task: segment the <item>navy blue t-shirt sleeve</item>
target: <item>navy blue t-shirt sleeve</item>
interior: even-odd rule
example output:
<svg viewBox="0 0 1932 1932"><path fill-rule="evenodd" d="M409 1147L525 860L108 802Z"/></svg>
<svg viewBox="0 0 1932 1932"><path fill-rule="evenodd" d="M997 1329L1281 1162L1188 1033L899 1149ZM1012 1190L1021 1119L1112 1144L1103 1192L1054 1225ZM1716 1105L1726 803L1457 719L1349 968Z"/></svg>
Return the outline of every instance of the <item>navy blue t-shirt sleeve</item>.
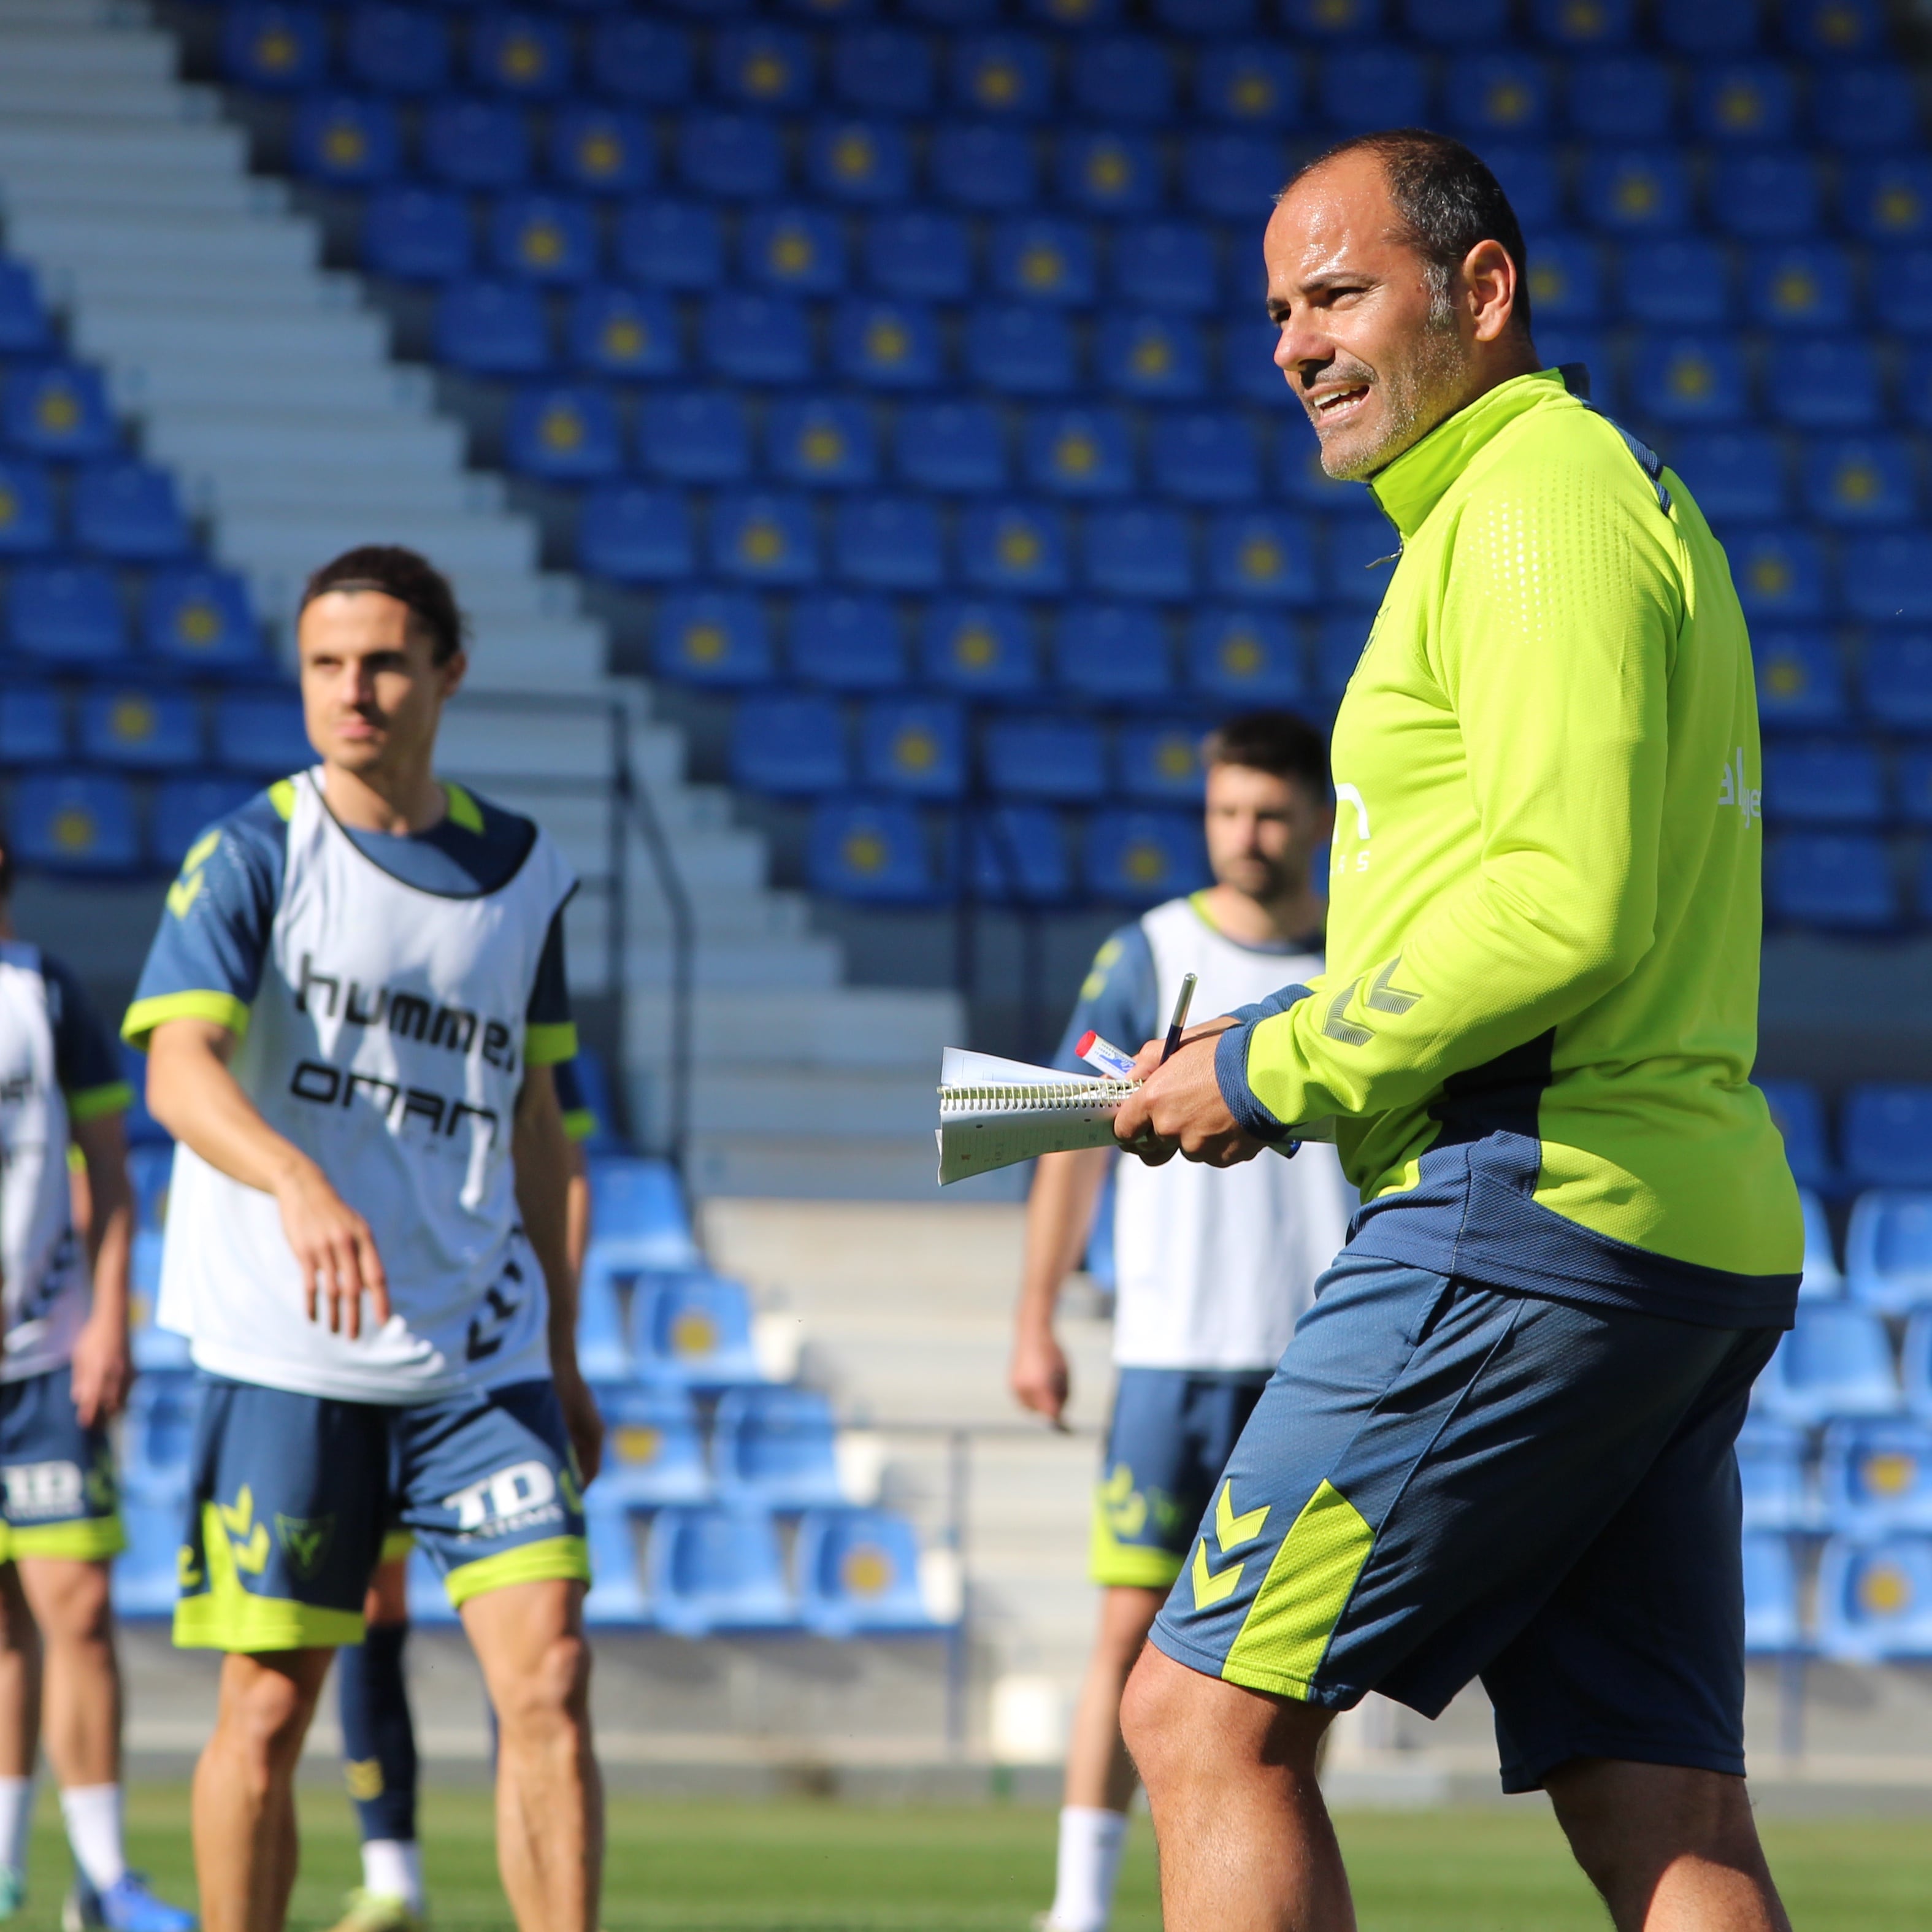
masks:
<svg viewBox="0 0 1932 1932"><path fill-rule="evenodd" d="M566 975L564 930L564 909L560 906L554 915L540 957L526 1015L526 1059L530 1064L556 1066L573 1058L578 1050L577 1031L572 1014Z"/></svg>
<svg viewBox="0 0 1932 1932"><path fill-rule="evenodd" d="M1089 1030L1130 1055L1160 1031L1157 978L1151 949L1142 926L1136 921L1119 928L1102 944L1082 986L1074 1012L1052 1064L1061 1070L1092 1076L1098 1071L1078 1058L1078 1042Z"/></svg>
<svg viewBox="0 0 1932 1932"><path fill-rule="evenodd" d="M134 1092L124 1076L117 1048L78 980L62 962L43 955L41 962L53 1042L56 1078L63 1094L70 1122L82 1123L111 1113L126 1111L133 1104Z"/></svg>
<svg viewBox="0 0 1932 1932"><path fill-rule="evenodd" d="M594 1108L590 1104L578 1075L579 1060L574 1058L556 1064L552 1070L555 1090L566 1134L572 1141L586 1141L598 1133L601 1124Z"/></svg>

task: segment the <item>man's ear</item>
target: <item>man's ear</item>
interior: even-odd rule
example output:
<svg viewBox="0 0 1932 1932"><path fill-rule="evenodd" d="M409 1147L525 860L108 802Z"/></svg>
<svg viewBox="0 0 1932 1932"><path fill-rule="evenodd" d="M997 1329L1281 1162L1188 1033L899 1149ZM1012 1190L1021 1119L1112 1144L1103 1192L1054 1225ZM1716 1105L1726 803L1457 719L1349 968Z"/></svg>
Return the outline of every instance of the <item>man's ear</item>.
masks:
<svg viewBox="0 0 1932 1932"><path fill-rule="evenodd" d="M1486 239L1478 244L1465 258L1461 271L1462 280L1472 313L1475 340L1484 343L1497 340L1508 331L1514 320L1520 283L1515 262L1500 242Z"/></svg>
<svg viewBox="0 0 1932 1932"><path fill-rule="evenodd" d="M446 700L454 696L460 686L466 674L468 662L466 652L459 649L438 668L441 674L442 697Z"/></svg>

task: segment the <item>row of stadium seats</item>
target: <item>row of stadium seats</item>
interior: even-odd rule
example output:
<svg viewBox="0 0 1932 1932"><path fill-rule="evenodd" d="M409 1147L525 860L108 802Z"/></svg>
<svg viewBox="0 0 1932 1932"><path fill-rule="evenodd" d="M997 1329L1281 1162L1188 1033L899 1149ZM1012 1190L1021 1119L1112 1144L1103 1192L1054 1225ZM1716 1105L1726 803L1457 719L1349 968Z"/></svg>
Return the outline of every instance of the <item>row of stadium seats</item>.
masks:
<svg viewBox="0 0 1932 1932"><path fill-rule="evenodd" d="M1932 1423L1932 1307L1924 1302L1904 1324L1901 1348L1896 1358L1885 1318L1872 1310L1844 1300L1800 1295L1793 1328L1784 1336L1752 1391L1753 1414L1794 1428L1810 1428L1835 1420L1893 1417L1908 1413Z"/></svg>
<svg viewBox="0 0 1932 1932"><path fill-rule="evenodd" d="M1774 1532L1753 1532L1744 1538L1745 1639L1747 1652L1760 1656L1817 1657L1857 1665L1932 1658L1932 1537L1902 1534L1871 1540L1834 1536L1820 1551L1812 1598L1816 1614L1804 1615L1804 1554L1801 1540Z"/></svg>
<svg viewBox="0 0 1932 1932"><path fill-rule="evenodd" d="M10 680L0 693L0 766L59 766L74 758L93 765L140 771L191 772L209 768L269 780L303 767L313 760L297 703L281 692L221 692L211 696L165 685L117 683L102 678L68 695L57 685Z"/></svg>
<svg viewBox="0 0 1932 1932"><path fill-rule="evenodd" d="M1932 1426L1915 1422L1894 1420L1837 1421L1826 1426L1815 1459L1804 1431L1753 1418L1741 1432L1737 1449L1746 1529L1874 1535L1898 1530L1932 1531Z"/></svg>
<svg viewBox="0 0 1932 1932"><path fill-rule="evenodd" d="M1828 1198L1844 1198L1869 1188L1932 1191L1932 1085L1905 1082L1864 1082L1846 1090L1834 1131L1824 1101L1815 1084L1804 1080L1766 1077L1759 1080L1784 1143L1787 1160L1801 1188Z"/></svg>

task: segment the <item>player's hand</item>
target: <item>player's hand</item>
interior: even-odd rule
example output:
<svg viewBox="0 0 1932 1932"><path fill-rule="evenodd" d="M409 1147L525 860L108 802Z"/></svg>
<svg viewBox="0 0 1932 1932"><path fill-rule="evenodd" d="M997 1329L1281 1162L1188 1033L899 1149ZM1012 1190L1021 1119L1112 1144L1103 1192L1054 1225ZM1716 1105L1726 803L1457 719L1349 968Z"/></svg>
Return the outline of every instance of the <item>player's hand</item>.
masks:
<svg viewBox="0 0 1932 1932"><path fill-rule="evenodd" d="M1056 1428L1064 1429L1064 1412L1071 1390L1069 1366L1064 1351L1050 1332L1043 1334L1024 1335L1017 1337L1009 1367L1009 1387L1022 1407L1044 1415Z"/></svg>
<svg viewBox="0 0 1932 1932"><path fill-rule="evenodd" d="M1262 1152L1266 1144L1247 1135L1236 1122L1220 1094L1215 1070L1215 1040L1237 1022L1226 1016L1187 1032L1173 1056L1162 1065L1159 1042L1149 1042L1136 1057L1136 1071L1144 1084L1123 1103L1114 1118L1114 1134L1123 1150L1153 1166L1163 1164L1178 1152L1192 1161L1223 1168L1244 1162Z"/></svg>
<svg viewBox="0 0 1932 1932"><path fill-rule="evenodd" d="M553 1376L568 1436L576 1460L580 1480L586 1487L594 1480L601 1468L604 1432L604 1424L590 1389L574 1364L553 1366Z"/></svg>
<svg viewBox="0 0 1932 1932"><path fill-rule="evenodd" d="M284 1228L301 1272L308 1319L319 1322L326 1304L329 1332L358 1340L363 1331L362 1298L368 1297L371 1328L386 1322L391 1311L386 1275L368 1222L340 1198L316 1164L306 1161L289 1173L275 1189Z"/></svg>
<svg viewBox="0 0 1932 1932"><path fill-rule="evenodd" d="M122 1412L134 1376L125 1322L120 1318L103 1320L98 1314L88 1321L76 1338L71 1360L71 1392L77 1418L82 1427L92 1427Z"/></svg>

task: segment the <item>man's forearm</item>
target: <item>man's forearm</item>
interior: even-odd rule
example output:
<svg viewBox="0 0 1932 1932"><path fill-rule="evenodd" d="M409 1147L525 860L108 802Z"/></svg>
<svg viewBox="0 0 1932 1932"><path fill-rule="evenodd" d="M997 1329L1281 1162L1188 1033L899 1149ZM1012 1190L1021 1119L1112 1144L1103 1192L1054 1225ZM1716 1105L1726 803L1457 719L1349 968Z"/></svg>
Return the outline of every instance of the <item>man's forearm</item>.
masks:
<svg viewBox="0 0 1932 1932"><path fill-rule="evenodd" d="M1038 1161L1028 1205L1022 1286L1015 1320L1022 1334L1050 1330L1060 1286L1082 1258L1090 1232L1094 1208L1113 1155L1103 1148L1045 1154Z"/></svg>
<svg viewBox="0 0 1932 1932"><path fill-rule="evenodd" d="M157 1027L150 1042L147 1088L149 1109L171 1134L229 1178L265 1192L274 1194L295 1172L316 1163L263 1120L226 1063L237 1043L232 1034L211 1022L178 1018Z"/></svg>
<svg viewBox="0 0 1932 1932"><path fill-rule="evenodd" d="M568 1251L568 1200L572 1153L556 1103L550 1070L530 1069L518 1104L512 1147L517 1198L524 1229L544 1273L548 1296L548 1334L553 1367L574 1368L578 1292Z"/></svg>

